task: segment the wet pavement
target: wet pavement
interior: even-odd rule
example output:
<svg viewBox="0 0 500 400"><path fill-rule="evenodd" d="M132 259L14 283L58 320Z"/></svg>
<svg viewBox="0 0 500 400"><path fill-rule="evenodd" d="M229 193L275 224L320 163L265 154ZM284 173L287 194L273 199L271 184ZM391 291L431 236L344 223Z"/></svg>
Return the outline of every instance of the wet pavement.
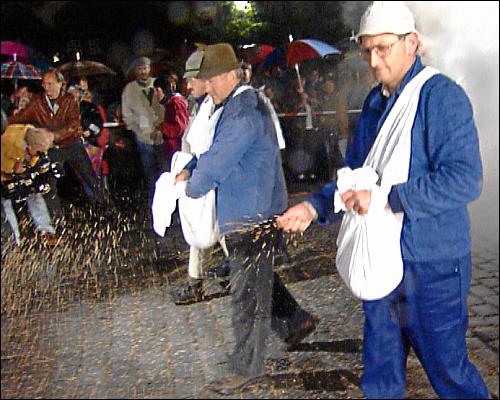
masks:
<svg viewBox="0 0 500 400"><path fill-rule="evenodd" d="M297 236L289 249L290 257L276 269L300 304L321 319L316 331L292 351L287 351L283 343L273 334L269 340L266 365L267 381L254 384L230 396L220 395L210 390L208 384L225 376L225 355L230 352L234 343L230 319L230 299L220 291L220 286L214 281L207 282L208 300L185 306L174 305L168 292L186 277L188 253L177 226L172 227L165 239L149 234L143 235L140 244L131 240L155 264L155 268L134 281L132 285L121 285L108 297L79 296L60 309L31 310L24 315L7 316L2 306L2 398L327 398L363 398L357 384L362 372L361 360L363 315L360 301L354 298L341 281L333 263L337 226L313 226L302 236ZM473 278L469 301L470 324L467 339L471 359L480 372L494 398L498 398L499 355L499 264L498 249L473 252ZM409 357L406 398L437 398L413 353ZM291 203L299 201L306 193L297 193L290 198ZM2 303L5 294L2 280Z"/></svg>

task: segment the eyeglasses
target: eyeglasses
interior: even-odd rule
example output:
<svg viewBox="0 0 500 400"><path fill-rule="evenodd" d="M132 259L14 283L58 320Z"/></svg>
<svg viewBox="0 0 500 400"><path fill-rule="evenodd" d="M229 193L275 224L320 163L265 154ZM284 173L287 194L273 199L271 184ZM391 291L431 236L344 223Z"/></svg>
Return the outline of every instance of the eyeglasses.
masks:
<svg viewBox="0 0 500 400"><path fill-rule="evenodd" d="M403 39L407 36L405 35L399 35L397 40L390 44L386 45L382 44L380 45L376 45L369 48L360 48L359 54L365 58L365 59L369 59L372 54L372 50L373 52L374 50L378 57L383 58L387 58L391 54L393 46L402 39Z"/></svg>

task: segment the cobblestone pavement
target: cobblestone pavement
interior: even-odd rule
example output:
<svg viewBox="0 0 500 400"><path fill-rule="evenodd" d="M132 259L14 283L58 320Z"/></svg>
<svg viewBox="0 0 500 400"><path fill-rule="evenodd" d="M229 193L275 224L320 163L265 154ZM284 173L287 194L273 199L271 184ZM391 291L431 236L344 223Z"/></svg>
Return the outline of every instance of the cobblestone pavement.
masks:
<svg viewBox="0 0 500 400"><path fill-rule="evenodd" d="M156 280L123 292L109 301L83 300L60 312L50 311L13 318L2 317L2 398L224 398L208 389L207 383L224 377L225 357L234 343L231 326L229 296L218 296L214 281L208 287L214 294L209 301L183 306L174 305L168 295L169 281L165 278L162 285ZM332 263L331 251L337 227L312 226L298 241L298 245L290 250L290 261L277 269L302 306L320 317L321 321L315 332L293 351L287 351L281 341L274 335L269 340L267 364L268 383L258 383L232 396L240 398L363 398L357 384L362 371L361 360L363 315L360 302L352 296L341 281ZM473 279L469 301L470 323L467 339L471 359L478 368L494 398L498 398L499 357L498 254L497 250L473 253ZM411 353L408 365L407 398L436 398L418 361Z"/></svg>

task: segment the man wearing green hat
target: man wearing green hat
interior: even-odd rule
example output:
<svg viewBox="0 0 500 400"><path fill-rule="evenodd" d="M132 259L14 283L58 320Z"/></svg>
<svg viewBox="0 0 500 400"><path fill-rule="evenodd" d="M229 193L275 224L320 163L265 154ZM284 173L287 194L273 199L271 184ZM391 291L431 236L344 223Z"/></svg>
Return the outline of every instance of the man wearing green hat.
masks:
<svg viewBox="0 0 500 400"><path fill-rule="evenodd" d="M187 166L188 170L179 174L178 179L184 179L189 175L186 190L187 196L194 198L201 197L211 190L216 189L216 214L220 234L224 235L229 256L232 315L232 323L236 342L233 353L227 359L232 377L211 386L212 390L225 394L229 394L263 376L265 372L264 364L267 339L271 328L290 346L294 346L315 329L317 319L300 307L273 271L273 260L276 248L281 245L281 233L274 228L271 219L287 207L287 194L280 153L275 129L268 109L251 86L241 84L241 64L236 58L233 48L228 43L218 43L204 48L204 56L197 78L205 80L207 92L215 103L213 113L219 113L210 149ZM288 308L296 310L289 316ZM280 293L273 297L273 290ZM279 304L274 300L279 297Z"/></svg>

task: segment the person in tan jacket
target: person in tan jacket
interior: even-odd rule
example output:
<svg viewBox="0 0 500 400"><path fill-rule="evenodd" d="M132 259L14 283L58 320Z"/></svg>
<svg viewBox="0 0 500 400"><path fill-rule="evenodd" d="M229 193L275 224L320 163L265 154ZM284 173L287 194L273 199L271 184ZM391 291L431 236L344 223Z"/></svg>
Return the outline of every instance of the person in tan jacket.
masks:
<svg viewBox="0 0 500 400"><path fill-rule="evenodd" d="M45 128L54 133L54 146L50 149L48 154L51 161L70 165L81 178L92 190L92 195L90 200L94 203L102 203L102 192L99 184L93 172L90 160L87 155L83 146L78 104L72 95L63 92L64 77L56 68L50 68L42 74L42 86L45 92L38 96L34 96L28 105L18 113L8 119L8 124L31 124L38 128ZM53 188L46 198L50 210L53 217L59 217L61 212L60 200L56 188L55 179L51 184Z"/></svg>

